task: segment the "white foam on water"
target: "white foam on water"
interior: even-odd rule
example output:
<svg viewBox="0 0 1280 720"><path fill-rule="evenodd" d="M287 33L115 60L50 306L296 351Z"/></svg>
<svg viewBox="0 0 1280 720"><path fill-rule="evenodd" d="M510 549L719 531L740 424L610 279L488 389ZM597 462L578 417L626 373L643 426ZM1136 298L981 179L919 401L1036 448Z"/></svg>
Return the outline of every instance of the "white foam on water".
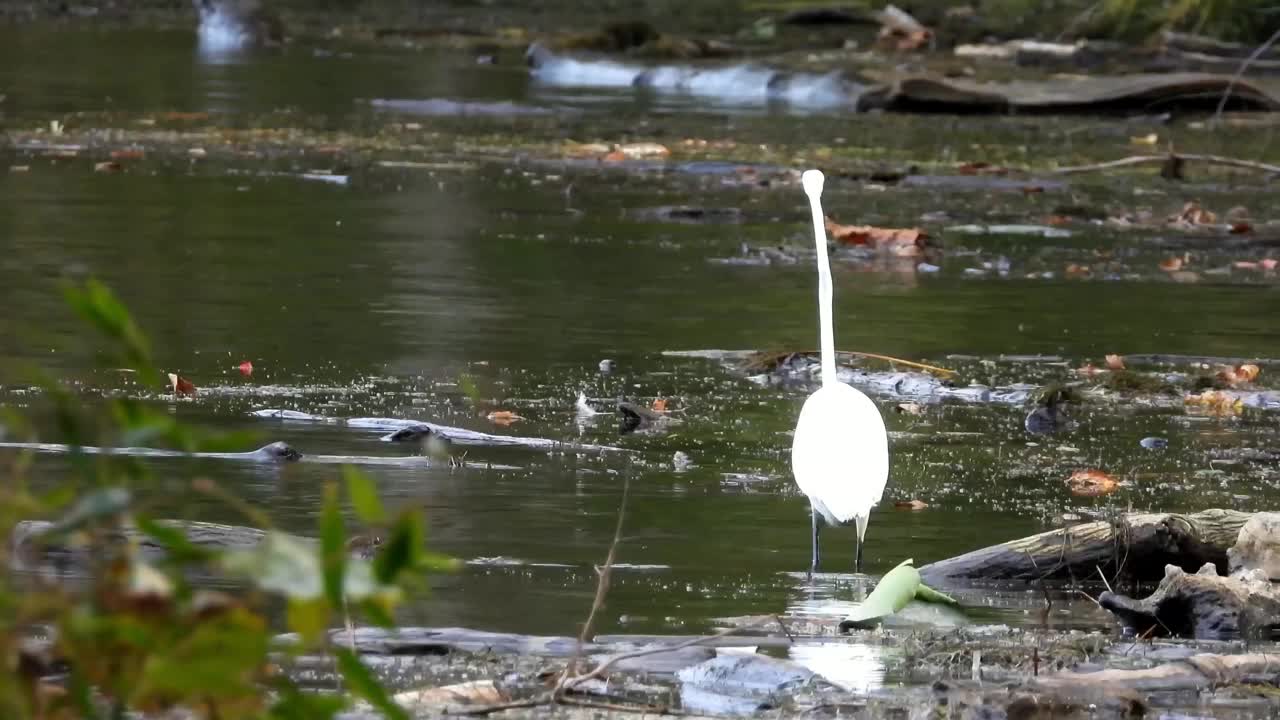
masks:
<svg viewBox="0 0 1280 720"><path fill-rule="evenodd" d="M822 74L780 72L763 66L743 64L720 67L705 67L666 65L645 68L606 60L577 59L553 54L540 45L529 50L532 77L538 82L552 86L586 88L640 88L653 93L705 98L736 104L762 105L773 102L812 108L855 107L863 88L859 84L846 81L838 71Z"/></svg>
<svg viewBox="0 0 1280 720"><path fill-rule="evenodd" d="M201 53L212 54L222 54L242 49L250 43L252 37L235 16L221 5L215 4L210 8L201 3L199 6L200 22L198 30L198 40Z"/></svg>
<svg viewBox="0 0 1280 720"><path fill-rule="evenodd" d="M539 65L531 71L537 81L551 85L571 87L598 88L623 88L630 87L638 76L643 72L643 68L609 61L583 61L565 57L553 56L541 60Z"/></svg>

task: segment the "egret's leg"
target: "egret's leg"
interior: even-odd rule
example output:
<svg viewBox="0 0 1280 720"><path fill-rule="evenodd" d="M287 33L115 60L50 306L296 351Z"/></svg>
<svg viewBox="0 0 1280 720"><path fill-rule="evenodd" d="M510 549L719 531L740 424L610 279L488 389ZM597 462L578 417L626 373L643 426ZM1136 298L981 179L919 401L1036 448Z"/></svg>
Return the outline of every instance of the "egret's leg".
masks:
<svg viewBox="0 0 1280 720"><path fill-rule="evenodd" d="M819 521L818 514L816 510L811 509L812 531L812 545L811 564L809 574L810 579L817 570L819 562Z"/></svg>
<svg viewBox="0 0 1280 720"><path fill-rule="evenodd" d="M869 520L869 516L855 516L857 532L857 542L855 554L855 573L861 573L862 569L863 551L865 543L865 536L867 525Z"/></svg>
<svg viewBox="0 0 1280 720"><path fill-rule="evenodd" d="M860 536L856 542L855 561L855 573L862 573L863 552L864 542Z"/></svg>

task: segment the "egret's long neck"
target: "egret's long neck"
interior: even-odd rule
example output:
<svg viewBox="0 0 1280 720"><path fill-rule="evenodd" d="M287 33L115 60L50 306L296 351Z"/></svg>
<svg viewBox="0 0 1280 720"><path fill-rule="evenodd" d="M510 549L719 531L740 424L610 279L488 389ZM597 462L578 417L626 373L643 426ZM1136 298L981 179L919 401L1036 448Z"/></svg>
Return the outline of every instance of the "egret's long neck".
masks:
<svg viewBox="0 0 1280 720"><path fill-rule="evenodd" d="M819 195L809 194L814 230L819 281L818 288L821 354L821 381L824 386L832 385L838 382L836 371L833 320L833 288L828 255L824 218Z"/></svg>

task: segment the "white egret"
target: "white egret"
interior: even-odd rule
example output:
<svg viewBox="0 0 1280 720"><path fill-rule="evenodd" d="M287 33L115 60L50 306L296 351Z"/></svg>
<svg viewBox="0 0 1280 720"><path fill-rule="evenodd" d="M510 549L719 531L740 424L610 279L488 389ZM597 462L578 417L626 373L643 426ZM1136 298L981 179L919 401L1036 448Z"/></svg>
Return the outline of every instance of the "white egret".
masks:
<svg viewBox="0 0 1280 720"><path fill-rule="evenodd" d="M832 300L832 284L821 199L825 176L818 170L808 170L801 175L803 188L810 202L817 254L819 315L821 351L821 387L805 400L795 429L792 451L792 469L797 485L810 499L812 525L812 553L810 574L816 571L819 561L819 518L832 526L856 522L858 538L854 571L861 572L864 538L871 509L881 500L888 476L888 439L883 419L877 407L865 394L838 380L835 359Z"/></svg>

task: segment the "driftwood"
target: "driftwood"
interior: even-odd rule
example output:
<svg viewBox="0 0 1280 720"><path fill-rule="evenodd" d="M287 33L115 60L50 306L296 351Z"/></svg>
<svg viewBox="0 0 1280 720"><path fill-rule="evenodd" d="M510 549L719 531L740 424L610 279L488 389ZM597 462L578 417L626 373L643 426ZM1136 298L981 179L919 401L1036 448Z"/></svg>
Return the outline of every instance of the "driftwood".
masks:
<svg viewBox="0 0 1280 720"><path fill-rule="evenodd" d="M1221 156L1180 153L1172 153L1165 155L1151 155L1131 156L1111 161L1079 166L1070 166L1058 168L1053 172L1060 175L1101 171L1136 165L1151 164L1166 165L1172 161L1176 163L1188 161L1231 167L1235 167L1269 173L1280 173L1280 166L1259 162Z"/></svg>
<svg viewBox="0 0 1280 720"><path fill-rule="evenodd" d="M1280 595L1260 571L1244 573L1239 577L1220 577L1212 564L1207 564L1194 574L1188 574L1176 566L1167 566L1165 577L1153 593L1146 598L1136 599L1108 591L1099 595L1099 604L1116 615L1124 624L1142 635L1168 635L1200 639L1269 638L1280 625ZM1280 658L1276 662L1280 669Z"/></svg>
<svg viewBox="0 0 1280 720"><path fill-rule="evenodd" d="M1180 691L1204 691L1223 686L1248 683L1260 676L1273 678L1280 670L1280 655L1257 653L1237 655L1222 655L1203 653L1182 660L1145 669L1107 669L1089 673L1068 672L1037 678L1031 682L1032 687L1055 691L1090 688L1100 689L1123 688L1145 693Z"/></svg>
<svg viewBox="0 0 1280 720"><path fill-rule="evenodd" d="M1241 528L1252 515L1231 510L1213 509L1187 515L1168 513L1132 513L1120 515L1113 521L1097 521L1078 524L985 548L919 568L923 582L935 586L980 581L1007 580L1027 581L1085 579L1101 571L1108 577L1121 577L1142 581L1155 581L1162 578L1168 563L1192 572L1209 562L1225 574L1228 562L1227 550L1235 543Z"/></svg>

